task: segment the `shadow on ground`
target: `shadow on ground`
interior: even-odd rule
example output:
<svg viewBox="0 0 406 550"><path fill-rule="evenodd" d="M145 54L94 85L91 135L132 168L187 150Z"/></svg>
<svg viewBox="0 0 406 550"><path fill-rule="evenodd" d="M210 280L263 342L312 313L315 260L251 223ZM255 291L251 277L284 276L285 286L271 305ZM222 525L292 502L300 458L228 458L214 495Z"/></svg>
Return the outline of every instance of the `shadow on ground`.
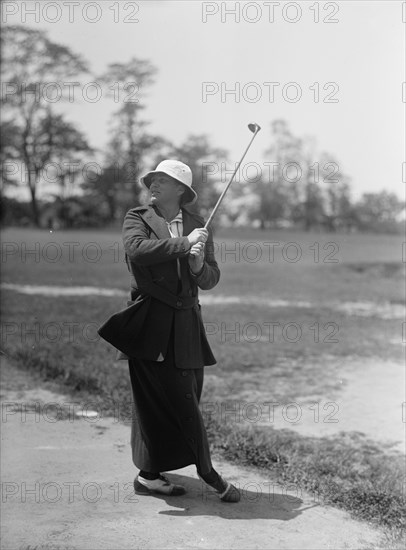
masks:
<svg viewBox="0 0 406 550"><path fill-rule="evenodd" d="M319 505L315 504L301 508L303 500L293 496L276 493L272 485L260 487L252 483L253 490L241 489L241 501L237 503L228 503L221 501L215 491L198 480L185 476L171 474L167 476L175 483L185 486L187 493L184 495L173 497L161 495L155 497L165 501L174 510L163 510L158 513L177 517L200 516L217 516L227 519L271 519L285 521L293 519L308 509Z"/></svg>

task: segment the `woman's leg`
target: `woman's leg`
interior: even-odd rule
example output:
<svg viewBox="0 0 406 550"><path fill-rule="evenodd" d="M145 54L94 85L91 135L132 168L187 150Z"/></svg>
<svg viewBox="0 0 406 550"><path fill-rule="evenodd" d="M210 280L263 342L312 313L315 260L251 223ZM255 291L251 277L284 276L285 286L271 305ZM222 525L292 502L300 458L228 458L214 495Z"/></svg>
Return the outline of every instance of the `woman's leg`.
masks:
<svg viewBox="0 0 406 550"><path fill-rule="evenodd" d="M159 471L158 473L154 472L149 472L141 469L138 475L148 480L154 480L159 478Z"/></svg>
<svg viewBox="0 0 406 550"><path fill-rule="evenodd" d="M238 502L241 498L239 490L233 485L222 478L214 468L207 474L202 474L197 467L197 472L199 476L203 481L216 490L219 495L220 499L225 502Z"/></svg>
<svg viewBox="0 0 406 550"><path fill-rule="evenodd" d="M201 478L209 485L222 494L224 492L227 486L227 482L225 482L213 467L209 473L204 474L197 469L197 472L200 478Z"/></svg>

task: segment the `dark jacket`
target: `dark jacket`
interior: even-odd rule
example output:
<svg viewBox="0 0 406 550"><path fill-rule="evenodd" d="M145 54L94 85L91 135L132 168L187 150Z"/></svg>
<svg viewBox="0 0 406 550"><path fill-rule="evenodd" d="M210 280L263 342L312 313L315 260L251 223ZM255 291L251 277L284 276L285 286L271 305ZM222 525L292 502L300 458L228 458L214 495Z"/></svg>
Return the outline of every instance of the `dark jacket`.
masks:
<svg viewBox="0 0 406 550"><path fill-rule="evenodd" d="M139 287L146 288L152 282L169 292L178 296L181 304L182 298L198 297L198 289L209 290L219 282L220 273L214 254L212 233L209 228L209 237L206 243L204 266L202 272L196 277L189 268L188 255L191 246L186 236L195 228L204 226L204 219L182 206L183 220L183 236L175 238L171 237L164 218L156 206L150 204L128 210L123 225L123 238L126 262L131 275L131 297L133 301L141 300L146 295ZM199 303L188 309L176 309L157 299L152 298L140 336L137 357L142 359L157 360L161 353L166 356L172 325L173 329L175 360L176 366L183 369L198 368L216 363L206 336L201 314L201 308ZM179 259L181 271L181 288L178 292L178 284L177 259Z"/></svg>

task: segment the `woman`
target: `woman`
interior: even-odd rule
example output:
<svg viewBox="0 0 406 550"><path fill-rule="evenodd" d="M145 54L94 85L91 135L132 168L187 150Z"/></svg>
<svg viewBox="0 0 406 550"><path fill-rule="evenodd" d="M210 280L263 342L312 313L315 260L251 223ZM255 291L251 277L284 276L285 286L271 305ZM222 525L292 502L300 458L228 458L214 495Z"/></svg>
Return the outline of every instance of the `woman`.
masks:
<svg viewBox="0 0 406 550"><path fill-rule="evenodd" d="M180 495L186 493L183 486L173 484L162 472L195 464L199 477L216 490L221 500L234 503L241 499L237 488L222 478L212 467L207 437L199 405L203 385L204 367L216 363L206 336L198 301L198 289L210 290L219 282L220 272L214 256L212 233L205 229L203 218L185 208L198 198L192 187L192 172L188 166L178 160L164 160L155 169L142 177L141 181L150 191L151 199L148 204L128 211L123 224L123 238L127 265L131 275L131 298L135 301L151 297L141 332L136 339L136 350L128 361L134 402L131 441L133 461L140 471L133 484L136 494L155 494Z"/></svg>

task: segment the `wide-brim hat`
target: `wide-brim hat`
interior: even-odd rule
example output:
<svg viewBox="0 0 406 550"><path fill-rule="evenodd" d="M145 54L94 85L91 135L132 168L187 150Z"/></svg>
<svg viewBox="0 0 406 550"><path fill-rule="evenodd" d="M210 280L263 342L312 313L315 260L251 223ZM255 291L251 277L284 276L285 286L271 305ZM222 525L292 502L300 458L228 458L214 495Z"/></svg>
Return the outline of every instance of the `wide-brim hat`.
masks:
<svg viewBox="0 0 406 550"><path fill-rule="evenodd" d="M172 177L186 188L184 195L184 203L189 204L193 204L197 199L197 195L192 186L192 172L189 166L178 160L167 159L159 163L155 170L149 172L140 178L140 182L144 184L149 189L151 183L152 175L158 173L164 173Z"/></svg>

